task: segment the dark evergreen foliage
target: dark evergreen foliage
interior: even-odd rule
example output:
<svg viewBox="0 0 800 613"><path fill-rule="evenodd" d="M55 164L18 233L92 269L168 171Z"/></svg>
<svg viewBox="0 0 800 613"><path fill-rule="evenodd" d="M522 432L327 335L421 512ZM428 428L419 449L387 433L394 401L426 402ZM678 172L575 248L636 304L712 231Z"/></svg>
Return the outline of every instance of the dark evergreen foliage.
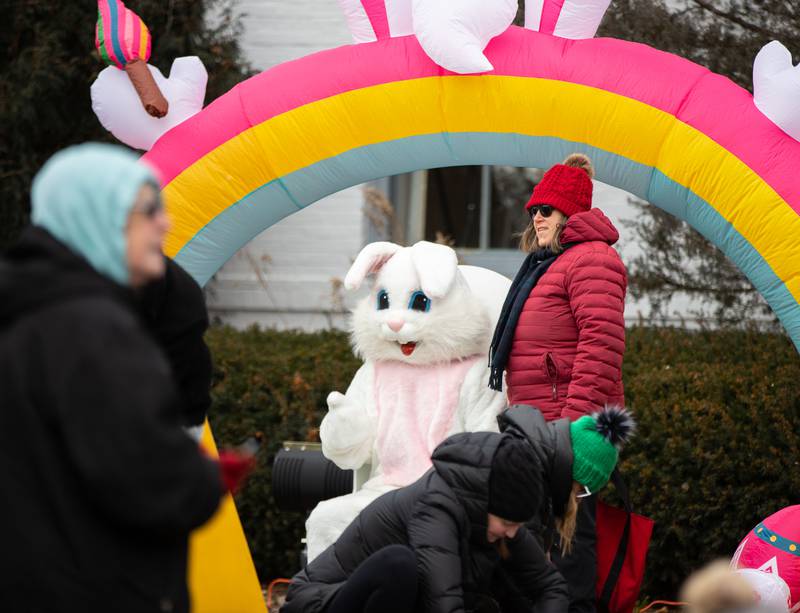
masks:
<svg viewBox="0 0 800 613"><path fill-rule="evenodd" d="M93 0L71 0L63 2L14 0L0 3L0 121L0 249L12 242L28 219L30 182L38 169L55 152L69 145L89 140L116 142L99 123L91 108L90 85L105 66L93 46L98 4ZM234 12L234 0L128 0L127 6L142 17L153 35L153 48L150 62L167 75L176 56L199 55L209 73L206 102L213 100L249 74L249 68L242 59L238 39L241 25Z"/></svg>

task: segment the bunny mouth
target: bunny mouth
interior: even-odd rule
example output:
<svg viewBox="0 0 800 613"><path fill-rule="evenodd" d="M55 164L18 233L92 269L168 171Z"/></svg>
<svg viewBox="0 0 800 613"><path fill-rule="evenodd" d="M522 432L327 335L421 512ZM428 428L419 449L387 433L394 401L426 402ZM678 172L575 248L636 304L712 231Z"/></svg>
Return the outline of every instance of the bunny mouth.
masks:
<svg viewBox="0 0 800 613"><path fill-rule="evenodd" d="M415 342L404 343L400 344L400 348L403 354L407 357L411 355L414 351L416 347L417 343Z"/></svg>

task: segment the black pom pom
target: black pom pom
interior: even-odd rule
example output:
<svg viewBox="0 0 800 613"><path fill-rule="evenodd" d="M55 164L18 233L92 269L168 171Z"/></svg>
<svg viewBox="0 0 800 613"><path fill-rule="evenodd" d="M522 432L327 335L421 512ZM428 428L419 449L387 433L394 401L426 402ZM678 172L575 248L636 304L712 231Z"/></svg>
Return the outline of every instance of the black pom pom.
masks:
<svg viewBox="0 0 800 613"><path fill-rule="evenodd" d="M636 423L631 414L621 407L608 407L593 415L596 422L597 431L618 449L622 447L634 433L636 429Z"/></svg>

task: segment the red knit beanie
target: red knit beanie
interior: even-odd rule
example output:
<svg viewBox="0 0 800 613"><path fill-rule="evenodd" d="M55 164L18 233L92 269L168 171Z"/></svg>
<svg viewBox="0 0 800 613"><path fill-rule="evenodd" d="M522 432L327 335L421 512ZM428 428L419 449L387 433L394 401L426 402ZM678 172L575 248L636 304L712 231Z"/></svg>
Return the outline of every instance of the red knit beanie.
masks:
<svg viewBox="0 0 800 613"><path fill-rule="evenodd" d="M557 164L544 173L542 179L535 187L532 195L526 206L526 211L535 205L550 205L568 217L576 213L589 210L592 205L592 199L594 170L590 159L585 155L577 153L567 157L562 164Z"/></svg>

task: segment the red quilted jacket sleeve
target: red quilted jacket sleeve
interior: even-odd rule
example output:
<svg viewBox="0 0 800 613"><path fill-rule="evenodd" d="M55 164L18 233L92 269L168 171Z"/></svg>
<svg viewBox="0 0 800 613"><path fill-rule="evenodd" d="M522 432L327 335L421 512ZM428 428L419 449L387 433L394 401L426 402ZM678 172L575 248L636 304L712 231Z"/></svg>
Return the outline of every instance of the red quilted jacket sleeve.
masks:
<svg viewBox="0 0 800 613"><path fill-rule="evenodd" d="M601 250L595 250L579 255L567 270L566 285L571 309L578 328L578 344L566 401L562 416L574 419L602 408L606 402L620 387L622 361L625 348L624 307L627 279L625 268L619 256L612 247Z"/></svg>

